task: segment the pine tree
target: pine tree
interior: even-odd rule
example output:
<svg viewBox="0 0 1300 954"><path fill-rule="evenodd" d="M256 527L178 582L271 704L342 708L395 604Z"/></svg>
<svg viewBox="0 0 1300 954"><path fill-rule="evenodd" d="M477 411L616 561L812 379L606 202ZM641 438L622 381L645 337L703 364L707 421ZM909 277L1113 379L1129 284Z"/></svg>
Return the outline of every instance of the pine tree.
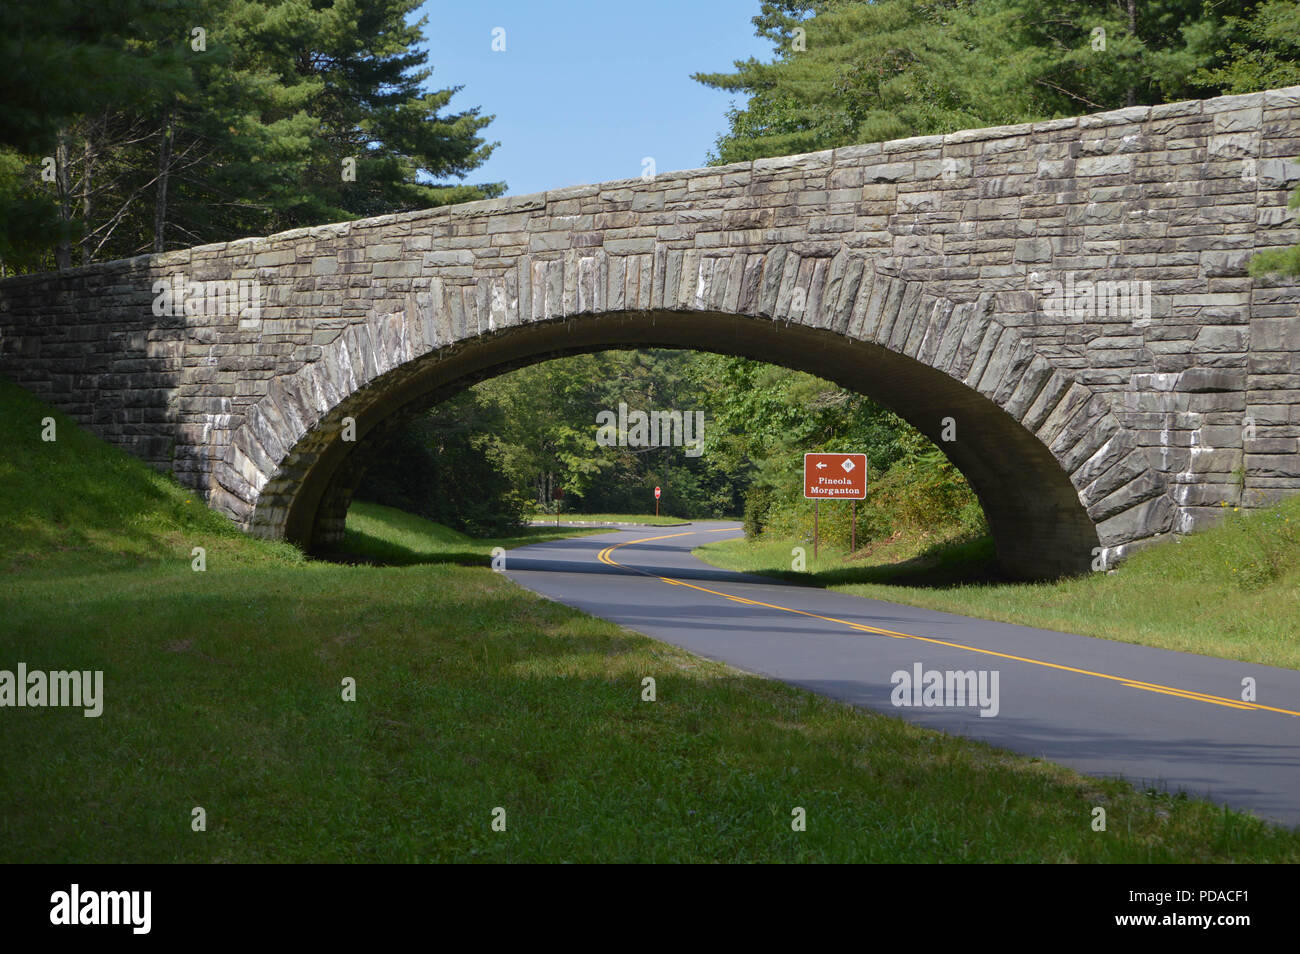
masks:
<svg viewBox="0 0 1300 954"><path fill-rule="evenodd" d="M407 23L419 0L381 0L364 4L335 0L305 4L291 0L133 0L111 6L17 0L0 44L17 69L0 77L0 92L18 105L0 117L0 212L7 222L0 257L8 269L38 270L498 195L504 183L456 184L486 159L494 147L480 136L491 119L475 109L447 112L458 87L425 92L431 74L419 49L425 20ZM44 151L53 159L57 174L51 183L39 177Z"/></svg>

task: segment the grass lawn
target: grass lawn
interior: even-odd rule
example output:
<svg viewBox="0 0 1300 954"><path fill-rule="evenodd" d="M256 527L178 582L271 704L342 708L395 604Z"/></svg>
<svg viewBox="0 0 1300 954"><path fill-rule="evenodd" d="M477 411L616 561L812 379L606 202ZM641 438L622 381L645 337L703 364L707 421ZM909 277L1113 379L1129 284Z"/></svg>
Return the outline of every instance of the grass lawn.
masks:
<svg viewBox="0 0 1300 954"><path fill-rule="evenodd" d="M289 546L244 538L179 488L59 419L58 441L39 441L42 405L0 378L0 668L104 670L103 714L95 719L69 708L0 708L0 862L453 861L1300 861L1300 831L1285 831L1204 802L1150 793L918 728L715 664L532 595L486 567L492 545L384 508L359 506L349 518L349 553L396 557L397 566L311 562ZM1108 832L1091 831L1092 807L1107 807ZM657 679L657 701L642 702L642 679ZM191 831L192 808L206 810L207 831ZM790 828L796 806L807 811L807 831ZM206 571L190 567L195 546L206 548ZM356 702L341 699L344 678L356 679ZM506 831L491 828L496 808L505 810Z"/></svg>
<svg viewBox="0 0 1300 954"><path fill-rule="evenodd" d="M802 541L729 539L709 543L694 552L712 565L800 581L858 595L966 615L1282 667L1300 668L1300 496L1252 514L1228 510L1220 526L1141 550L1115 570L1049 583L1013 583L998 578L991 539L941 545L919 556L907 542L871 547L849 559L842 549L821 548L820 560L813 560L811 544ZM792 572L792 546L807 550L806 572Z"/></svg>
<svg viewBox="0 0 1300 954"><path fill-rule="evenodd" d="M340 562L356 562L392 566L404 566L435 562L481 567L490 562L491 549L500 546L504 549L552 540L600 533L600 529L527 527L514 536L498 538L472 538L453 529L387 506L363 501L354 501L349 510L344 542L330 558Z"/></svg>

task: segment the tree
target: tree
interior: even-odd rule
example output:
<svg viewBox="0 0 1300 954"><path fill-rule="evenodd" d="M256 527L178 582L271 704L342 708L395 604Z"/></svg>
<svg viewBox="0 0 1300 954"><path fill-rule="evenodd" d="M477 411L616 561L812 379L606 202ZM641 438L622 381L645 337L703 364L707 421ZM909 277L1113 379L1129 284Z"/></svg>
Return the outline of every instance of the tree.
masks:
<svg viewBox="0 0 1300 954"><path fill-rule="evenodd" d="M0 75L0 100L6 104L0 115L0 209L6 226L0 240L0 275L12 269L33 270L72 265L74 244L81 244L101 179L95 172L100 118L115 110L146 112L161 95L184 84L184 68L177 51L153 49L134 40L137 31L148 32L166 21L172 10L156 0L127 0L112 4L82 4L72 0L14 0L4 6L0 21L0 53L6 68Z"/></svg>
<svg viewBox="0 0 1300 954"><path fill-rule="evenodd" d="M365 452L373 457L354 496L358 499L370 500L423 516L472 535L501 536L517 531L523 524L525 501L514 489L498 461L485 451L486 437L502 425L499 413L470 389L441 404L396 433L382 446Z"/></svg>
<svg viewBox="0 0 1300 954"><path fill-rule="evenodd" d="M5 264L23 271L105 259L498 195L504 183L456 184L486 159L494 147L480 136L491 118L474 109L446 112L457 87L424 92L430 73L419 45L426 20L407 23L419 0L387 0L359 5L346 0L178 0L170 3L130 0L107 15L102 6L20 0L22 19L6 37L20 69L0 81L17 103L37 102L46 108L7 111L0 129L9 150L0 154L0 209L24 214L32 226L5 238ZM53 184L40 179L38 150L48 150L58 171Z"/></svg>
<svg viewBox="0 0 1300 954"><path fill-rule="evenodd" d="M1236 29L1221 5L1193 0L818 0L767 0L754 20L758 34L774 42L774 61L741 60L733 73L695 74L695 79L709 86L748 95L748 102L731 110L729 129L718 140L716 157L725 162L1000 124L1007 124L1212 94L1193 80L1225 59L1222 43Z"/></svg>
<svg viewBox="0 0 1300 954"><path fill-rule="evenodd" d="M182 71L178 56L142 47L131 40L136 31L167 20L168 5L158 0L117 0L113 3L89 4L75 0L7 0L0 15L0 92L0 145L25 155L41 155L53 149L59 130L76 117L95 114L107 108L136 108L147 104L158 92L181 82Z"/></svg>

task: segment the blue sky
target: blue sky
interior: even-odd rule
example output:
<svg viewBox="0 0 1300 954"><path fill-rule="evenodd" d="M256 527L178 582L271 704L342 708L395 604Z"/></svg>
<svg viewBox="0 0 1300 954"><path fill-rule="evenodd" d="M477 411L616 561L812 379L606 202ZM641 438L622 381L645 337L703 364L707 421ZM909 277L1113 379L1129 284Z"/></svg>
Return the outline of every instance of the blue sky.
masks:
<svg viewBox="0 0 1300 954"><path fill-rule="evenodd" d="M719 133L726 127L725 111L737 97L690 80L695 71L730 71L733 61L751 56L771 60L771 45L755 36L751 18L759 12L759 0L553 0L428 0L420 9L433 74L426 83L434 89L464 86L449 104L451 113L475 106L496 117L483 134L500 144L487 163L469 175L467 182L506 181L509 194L523 194L571 185L640 176L643 157L653 157L658 173L704 165ZM504 28L505 52L492 51L493 29Z"/></svg>

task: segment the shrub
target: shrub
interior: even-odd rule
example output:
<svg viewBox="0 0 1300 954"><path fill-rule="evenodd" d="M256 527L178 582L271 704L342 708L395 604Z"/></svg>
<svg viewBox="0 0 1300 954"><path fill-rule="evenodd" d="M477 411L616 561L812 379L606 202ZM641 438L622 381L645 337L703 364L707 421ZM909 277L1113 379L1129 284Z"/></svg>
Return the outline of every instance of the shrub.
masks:
<svg viewBox="0 0 1300 954"><path fill-rule="evenodd" d="M766 522L774 501L770 490L765 487L753 486L746 492L744 504L743 525L745 534L748 539L752 540L760 536L765 528Z"/></svg>

